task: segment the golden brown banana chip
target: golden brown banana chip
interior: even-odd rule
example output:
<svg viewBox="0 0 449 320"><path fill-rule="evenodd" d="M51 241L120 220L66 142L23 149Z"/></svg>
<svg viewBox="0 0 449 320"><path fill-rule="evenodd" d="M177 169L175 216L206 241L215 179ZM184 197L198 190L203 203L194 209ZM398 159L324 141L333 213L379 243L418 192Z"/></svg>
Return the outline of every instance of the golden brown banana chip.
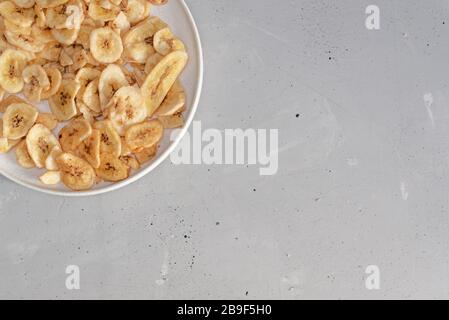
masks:
<svg viewBox="0 0 449 320"><path fill-rule="evenodd" d="M19 7L11 1L4 1L0 3L0 15L5 19L21 27L31 27L34 21L34 10L30 8L24 8Z"/></svg>
<svg viewBox="0 0 449 320"><path fill-rule="evenodd" d="M56 146L60 147L58 140L48 128L41 124L35 124L30 130L26 138L27 148L30 156L38 168L42 168L45 166L45 162L50 153L53 149Z"/></svg>
<svg viewBox="0 0 449 320"><path fill-rule="evenodd" d="M128 156L121 156L118 158L130 168L136 170L137 170L140 168L140 164L136 159L135 157L131 155L126 155Z"/></svg>
<svg viewBox="0 0 449 320"><path fill-rule="evenodd" d="M38 112L37 109L30 105L25 103L14 103L8 106L3 116L3 137L10 139L19 139L26 136L28 132L34 124L38 116Z"/></svg>
<svg viewBox="0 0 449 320"><path fill-rule="evenodd" d="M59 140L63 151L67 152L76 150L83 140L87 139L92 133L92 128L89 122L83 118L76 118L69 122L66 126L62 128L59 134Z"/></svg>
<svg viewBox="0 0 449 320"><path fill-rule="evenodd" d="M111 63L108 67L103 70L100 77L98 86L100 101L102 108L105 108L110 99L114 96L115 92L122 87L130 85L129 84L123 71L119 66Z"/></svg>
<svg viewBox="0 0 449 320"><path fill-rule="evenodd" d="M89 138L85 139L80 145L78 149L78 152L80 155L82 157L90 163L93 168L98 168L100 165L100 144L101 134L99 130L93 129L91 134Z"/></svg>
<svg viewBox="0 0 449 320"><path fill-rule="evenodd" d="M110 102L106 107L108 120L110 119L114 127L120 135L123 135L127 127L133 124L139 123L146 119L147 114L142 95L139 89L135 87L127 86L119 89L114 95Z"/></svg>
<svg viewBox="0 0 449 320"><path fill-rule="evenodd" d="M100 131L100 151L103 155L103 153L108 153L116 157L121 156L121 140L119 135L114 128L112 124L109 120L102 120L104 121L99 121L94 124L94 128Z"/></svg>
<svg viewBox="0 0 449 320"><path fill-rule="evenodd" d="M57 127L58 123L58 121L55 116L51 113L39 113L38 117L37 118L36 123L42 124L48 128L48 129L53 130Z"/></svg>
<svg viewBox="0 0 449 320"><path fill-rule="evenodd" d="M144 97L148 115L151 116L154 112L161 104L169 91L184 68L187 61L187 54L183 51L174 51L163 58L153 69L146 79L141 89Z"/></svg>
<svg viewBox="0 0 449 320"><path fill-rule="evenodd" d="M179 80L177 80L169 91L167 95L163 101L160 107L155 111L154 116L168 116L176 114L182 112L184 107L185 107L186 97L184 89L181 84Z"/></svg>
<svg viewBox="0 0 449 320"><path fill-rule="evenodd" d="M61 73L57 68L51 67L44 67L44 71L45 70L50 83L49 87L43 90L41 94L41 98L43 99L47 99L57 93L61 85L62 81L62 77Z"/></svg>
<svg viewBox="0 0 449 320"><path fill-rule="evenodd" d="M184 119L182 114L180 113L177 114L168 116L158 116L157 118L162 124L165 129L170 129L179 128L184 126Z"/></svg>
<svg viewBox="0 0 449 320"><path fill-rule="evenodd" d="M23 90L23 93L27 99L31 102L36 103L40 102L42 94L46 89L50 87L50 82L46 72L42 66L35 64L26 66L22 72L22 76L25 83Z"/></svg>
<svg viewBox="0 0 449 320"><path fill-rule="evenodd" d="M115 31L108 27L104 27L93 30L90 35L90 51L94 58L98 61L102 63L113 63L120 59L123 52L123 46L122 41L119 34L118 35Z"/></svg>
<svg viewBox="0 0 449 320"><path fill-rule="evenodd" d="M153 44L155 50L160 54L165 56L171 52L176 51L185 51L185 46L182 41L175 37L169 28L167 27L160 30L154 35Z"/></svg>
<svg viewBox="0 0 449 320"><path fill-rule="evenodd" d="M125 136L125 140L128 147L133 151L151 147L159 142L163 136L164 128L162 124L159 120L150 120L141 123L130 126L126 131Z"/></svg>
<svg viewBox="0 0 449 320"><path fill-rule="evenodd" d="M142 165L148 162L154 158L156 154L158 149L158 145L156 144L149 148L145 148L140 151L134 153L135 156L139 163Z"/></svg>
<svg viewBox="0 0 449 320"><path fill-rule="evenodd" d="M72 154L68 153L63 153L55 159L56 160L61 172L61 179L64 184L71 189L76 191L87 190L91 188L94 184L96 179L95 172L91 165L86 161Z"/></svg>
<svg viewBox="0 0 449 320"><path fill-rule="evenodd" d="M58 184L61 180L61 172L59 171L47 171L47 172L39 177L40 181L45 184L48 185L53 185Z"/></svg>
<svg viewBox="0 0 449 320"><path fill-rule="evenodd" d="M54 171L59 170L59 167L56 161L56 158L63 153L63 152L59 146L55 146L50 152L45 161L45 167L47 170Z"/></svg>
<svg viewBox="0 0 449 320"><path fill-rule="evenodd" d="M0 86L6 91L10 93L15 93L19 92L23 89L24 83L22 76L22 72L25 67L27 62L27 58L26 54L22 51L10 49L6 49L0 56Z"/></svg>
<svg viewBox="0 0 449 320"><path fill-rule="evenodd" d="M100 166L95 170L98 176L106 181L117 182L128 178L129 174L129 167L121 160L115 156L111 154L107 153L102 153L100 157L101 159Z"/></svg>
<svg viewBox="0 0 449 320"><path fill-rule="evenodd" d="M63 79L61 83L60 87L56 94L50 97L48 101L52 112L59 121L66 121L74 117L77 113L75 98L80 88L80 85L77 81L69 79Z"/></svg>
<svg viewBox="0 0 449 320"><path fill-rule="evenodd" d="M129 30L124 36L124 41L125 54L131 62L145 63L149 56L155 52L153 45L153 38L156 32L164 28L168 25L160 19L156 17L151 17L141 22Z"/></svg>
<svg viewBox="0 0 449 320"><path fill-rule="evenodd" d="M0 117L0 153L6 153L8 152L15 146L19 143L20 143L21 139L12 140L12 139L5 138L3 135L3 121Z"/></svg>
<svg viewBox="0 0 449 320"><path fill-rule="evenodd" d="M32 168L36 167L34 162L29 155L25 140L22 140L17 146L16 150L15 151L16 155L16 159L19 164L20 165L25 168L30 169L28 168Z"/></svg>

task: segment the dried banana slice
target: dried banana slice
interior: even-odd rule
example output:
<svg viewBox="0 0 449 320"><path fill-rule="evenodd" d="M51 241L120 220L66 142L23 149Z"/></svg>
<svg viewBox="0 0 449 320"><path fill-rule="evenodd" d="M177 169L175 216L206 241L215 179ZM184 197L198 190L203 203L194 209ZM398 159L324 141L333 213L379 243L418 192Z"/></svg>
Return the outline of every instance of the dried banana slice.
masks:
<svg viewBox="0 0 449 320"><path fill-rule="evenodd" d="M48 185L53 185L58 184L61 180L61 175L60 171L47 171L47 172L39 177L40 180L43 184Z"/></svg>
<svg viewBox="0 0 449 320"><path fill-rule="evenodd" d="M50 153L53 149L56 146L60 147L58 140L48 128L41 124L35 124L30 130L26 138L27 148L30 156L38 168L42 168L45 166L45 162Z"/></svg>
<svg viewBox="0 0 449 320"><path fill-rule="evenodd" d="M0 153L6 153L8 152L22 140L20 139L15 140L9 139L3 136L3 121L0 117Z"/></svg>
<svg viewBox="0 0 449 320"><path fill-rule="evenodd" d="M101 160L100 165L96 170L98 176L106 181L117 182L128 178L129 174L129 167L121 160L115 156L104 152L101 156Z"/></svg>
<svg viewBox="0 0 449 320"><path fill-rule="evenodd" d="M4 25L4 29L14 33L17 34L31 35L32 27L24 27L17 25L9 20L3 19L2 22Z"/></svg>
<svg viewBox="0 0 449 320"><path fill-rule="evenodd" d="M142 95L139 89L131 86L127 86L119 89L106 107L107 115L114 127L120 135L124 134L126 128L134 124L142 122L146 118L147 114Z"/></svg>
<svg viewBox="0 0 449 320"><path fill-rule="evenodd" d="M48 128L48 129L53 130L57 127L58 123L58 121L55 116L51 113L39 113L38 117L37 118L36 123L42 124Z"/></svg>
<svg viewBox="0 0 449 320"><path fill-rule="evenodd" d="M120 12L114 20L110 23L110 27L115 30L118 30L120 34L122 34L128 31L129 31L130 27L131 27L130 22L124 12Z"/></svg>
<svg viewBox="0 0 449 320"><path fill-rule="evenodd" d="M10 139L19 139L26 136L28 132L35 123L38 116L38 111L32 106L28 104L24 103L14 103L9 105L5 112L3 116L3 137Z"/></svg>
<svg viewBox="0 0 449 320"><path fill-rule="evenodd" d="M185 46L182 41L175 37L168 27L160 30L154 35L153 44L155 50L160 54L165 56L171 52L176 51L185 51Z"/></svg>
<svg viewBox="0 0 449 320"><path fill-rule="evenodd" d="M115 130L112 124L109 120L102 120L104 121L99 121L94 124L94 128L100 131L100 150L101 154L106 153L110 154L116 157L121 156L121 140L119 134Z"/></svg>
<svg viewBox="0 0 449 320"><path fill-rule="evenodd" d="M21 34L17 34L13 32L6 30L5 29L4 34L8 42L13 45L23 50L30 52L35 53L39 52L43 50L45 46L45 44L40 41L41 40L35 38L31 35Z"/></svg>
<svg viewBox="0 0 449 320"><path fill-rule="evenodd" d="M186 95L184 89L181 84L179 80L177 80L169 91L167 95L159 108L155 111L154 115L159 116L168 116L173 115L182 111L185 106L186 99Z"/></svg>
<svg viewBox="0 0 449 320"><path fill-rule="evenodd" d="M11 49L7 49L0 55L0 84L2 88L6 91L10 93L15 93L19 92L23 89L24 83L22 76L22 72L25 67L27 62L27 58L23 51L15 50Z"/></svg>
<svg viewBox="0 0 449 320"><path fill-rule="evenodd" d="M89 67L85 67L83 68L82 68L76 73L75 80L80 83L80 89L76 97L82 99L85 90L88 84L92 81L100 77L101 73L99 70Z"/></svg>
<svg viewBox="0 0 449 320"><path fill-rule="evenodd" d="M59 146L55 146L50 152L45 161L45 167L47 170L54 171L59 170L59 167L56 161L56 158L63 153L63 152Z"/></svg>
<svg viewBox="0 0 449 320"><path fill-rule="evenodd" d="M24 168L30 169L35 167L35 163L34 162L31 158L28 152L27 146L25 140L22 140L17 146L16 150L15 151L16 155L16 159L20 166Z"/></svg>
<svg viewBox="0 0 449 320"><path fill-rule="evenodd" d="M140 151L134 153L135 156L138 162L142 165L154 158L156 154L158 149L158 145L156 144L149 148L145 148Z"/></svg>
<svg viewBox="0 0 449 320"><path fill-rule="evenodd" d="M128 155L126 156L120 156L119 159L129 167L132 169L137 170L140 168L140 164L136 159L134 156Z"/></svg>
<svg viewBox="0 0 449 320"><path fill-rule="evenodd" d="M73 120L68 124L62 128L59 134L59 140L62 147L63 151L67 152L76 150L83 140L87 139L92 133L92 128L89 122L83 118L78 118Z"/></svg>
<svg viewBox="0 0 449 320"><path fill-rule="evenodd" d="M127 145L131 150L136 151L151 147L159 142L163 136L164 128L162 124L159 120L151 120L130 126L126 131L125 136L125 140Z"/></svg>
<svg viewBox="0 0 449 320"><path fill-rule="evenodd" d="M52 112L59 121L66 121L74 117L77 113L75 98L81 85L77 81L70 79L63 79L60 87L56 94L50 97L48 101Z"/></svg>
<svg viewBox="0 0 449 320"><path fill-rule="evenodd" d="M158 63L147 77L141 89L144 97L148 115L151 116L154 112L161 104L172 86L186 65L188 57L184 51L174 51L166 56Z"/></svg>
<svg viewBox="0 0 449 320"><path fill-rule="evenodd" d="M91 0L89 4L88 14L92 19L105 22L114 20L120 12L120 7L107 0Z"/></svg>
<svg viewBox="0 0 449 320"><path fill-rule="evenodd" d="M154 68L164 57L164 56L160 54L155 52L149 56L145 64L144 70L148 75Z"/></svg>
<svg viewBox="0 0 449 320"><path fill-rule="evenodd" d="M100 148L101 134L99 130L93 129L91 134L89 138L84 140L80 145L78 149L78 154L84 158L84 159L88 161L93 168L98 168L100 165Z"/></svg>
<svg viewBox="0 0 449 320"><path fill-rule="evenodd" d="M160 19L156 17L151 17L141 22L135 26L128 32L124 35L124 41L125 53L131 62L145 63L149 56L155 52L153 46L153 38L156 32L164 28L168 25Z"/></svg>
<svg viewBox="0 0 449 320"><path fill-rule="evenodd" d="M76 191L87 190L91 188L94 184L96 179L95 172L94 170L88 162L72 154L68 153L64 153L59 156L56 159L61 172L61 179L64 184L69 188Z"/></svg>
<svg viewBox="0 0 449 320"><path fill-rule="evenodd" d="M180 113L178 113L178 114L166 116L160 116L156 118L160 121L165 129L170 129L179 128L184 126L184 119L182 114Z"/></svg>
<svg viewBox="0 0 449 320"><path fill-rule="evenodd" d="M103 109L112 97L113 97L116 91L122 87L129 86L128 82L125 75L120 67L116 65L112 64L106 67L101 74L99 81L99 92L100 102Z"/></svg>
<svg viewBox="0 0 449 320"><path fill-rule="evenodd" d="M42 93L44 91L51 85L46 72L42 66L35 64L34 65L30 65L24 68L22 75L25 84L23 89L23 93L27 99L31 102L36 103L40 102Z"/></svg>
<svg viewBox="0 0 449 320"><path fill-rule="evenodd" d="M80 31L80 28L69 28L71 29L65 28L67 29L51 29L52 36L61 44L69 46L73 44L76 40Z"/></svg>
<svg viewBox="0 0 449 320"><path fill-rule="evenodd" d="M129 22L134 25L135 24L146 18L149 14L149 5L147 1L145 0L128 0L127 5L124 11Z"/></svg>
<svg viewBox="0 0 449 320"><path fill-rule="evenodd" d="M5 19L21 27L31 27L34 21L35 14L33 9L20 7L11 1L4 1L0 3L0 15Z"/></svg>
<svg viewBox="0 0 449 320"><path fill-rule="evenodd" d="M101 111L100 99L99 94L99 79L94 79L96 80L91 81L86 87L82 96L82 99L85 105L91 110L96 113L100 113Z"/></svg>
<svg viewBox="0 0 449 320"><path fill-rule="evenodd" d="M46 73L50 83L49 87L43 90L41 94L41 99L47 99L57 93L61 85L62 81L62 77L61 73L57 68L51 67L44 67L44 69Z"/></svg>
<svg viewBox="0 0 449 320"><path fill-rule="evenodd" d="M119 34L118 34L108 27L94 29L90 35L90 51L96 60L102 63L113 63L120 59L123 52L123 46L122 41Z"/></svg>

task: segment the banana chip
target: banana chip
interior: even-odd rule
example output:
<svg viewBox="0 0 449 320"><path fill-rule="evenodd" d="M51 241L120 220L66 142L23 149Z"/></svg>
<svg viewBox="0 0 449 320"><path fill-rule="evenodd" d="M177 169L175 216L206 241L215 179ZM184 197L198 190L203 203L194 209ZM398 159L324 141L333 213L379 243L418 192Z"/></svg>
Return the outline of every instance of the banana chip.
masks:
<svg viewBox="0 0 449 320"><path fill-rule="evenodd" d="M62 146L63 151L67 152L76 150L83 140L87 139L92 133L92 128L89 122L83 118L78 118L71 121L71 122L61 129L59 136L60 145Z"/></svg>
<svg viewBox="0 0 449 320"><path fill-rule="evenodd" d="M48 129L53 130L57 127L58 123L58 121L55 116L51 113L39 113L38 117L37 118L36 123L41 124L42 124L48 128Z"/></svg>
<svg viewBox="0 0 449 320"><path fill-rule="evenodd" d="M185 91L180 82L181 81L176 81L175 83L169 91L167 95L163 101L160 107L153 113L157 116L170 116L175 114L181 112L185 105L186 99Z"/></svg>
<svg viewBox="0 0 449 320"><path fill-rule="evenodd" d="M74 117L77 113L75 98L81 85L75 80L63 79L60 86L59 90L54 95L49 98L49 104L52 112L59 121L66 121Z"/></svg>
<svg viewBox="0 0 449 320"><path fill-rule="evenodd" d="M103 70L99 79L99 84L98 86L100 102L103 109L109 101L114 95L117 90L125 86L129 86L128 80L127 80L125 75L120 67L116 65L112 64Z"/></svg>
<svg viewBox="0 0 449 320"><path fill-rule="evenodd" d="M101 178L106 181L117 182L128 178L129 174L129 168L122 160L115 156L111 154L105 153L101 153L101 159L100 166L96 170L96 174Z"/></svg>
<svg viewBox="0 0 449 320"><path fill-rule="evenodd" d="M123 46L122 41L119 34L118 34L108 27L94 29L90 35L90 51L96 60L102 63L113 63L120 59L123 52Z"/></svg>
<svg viewBox="0 0 449 320"><path fill-rule="evenodd" d="M88 161L93 168L98 168L100 165L100 150L101 134L99 130L93 129L92 133L88 139L83 140L79 147L78 152L82 157Z"/></svg>
<svg viewBox="0 0 449 320"><path fill-rule="evenodd" d="M125 140L128 147L133 151L140 150L151 147L159 142L163 136L164 128L162 124L159 120L150 120L132 126L127 129L125 135Z"/></svg>
<svg viewBox="0 0 449 320"><path fill-rule="evenodd" d="M32 168L36 167L34 162L31 158L28 152L27 146L25 140L22 140L17 146L17 147L15 151L16 155L16 159L19 164L20 165L25 168L30 169L28 168Z"/></svg>
<svg viewBox="0 0 449 320"><path fill-rule="evenodd" d="M168 26L167 24L160 19L156 17L151 17L141 22L135 26L129 31L125 34L124 39L124 44L126 56L132 61L139 63L145 63L149 56L155 52L153 45L153 38L156 32Z"/></svg>
<svg viewBox="0 0 449 320"><path fill-rule="evenodd" d="M155 50L160 54L165 56L171 52L176 51L185 51L185 47L182 41L176 38L168 27L162 29L155 33L153 41L153 45Z"/></svg>
<svg viewBox="0 0 449 320"><path fill-rule="evenodd" d="M183 51L174 51L166 56L158 63L147 77L141 89L144 97L148 115L151 116L154 112L161 104L170 89L186 65L187 59L187 54Z"/></svg>
<svg viewBox="0 0 449 320"><path fill-rule="evenodd" d="M114 95L110 102L106 107L106 111L111 122L114 127L120 135L124 134L126 128L132 125L143 121L147 115L142 95L139 89L135 87L127 86L119 89Z"/></svg>
<svg viewBox="0 0 449 320"><path fill-rule="evenodd" d="M0 117L0 153L6 153L8 152L22 140L19 139L15 140L11 139L9 139L3 136L3 121Z"/></svg>
<svg viewBox="0 0 449 320"><path fill-rule="evenodd" d="M51 86L46 72L42 66L36 64L30 65L24 68L22 75L23 79L25 83L23 90L24 96L31 102L36 103L40 102L43 90L44 91Z"/></svg>
<svg viewBox="0 0 449 320"><path fill-rule="evenodd" d="M9 105L3 115L3 137L10 139L19 139L26 136L28 132L34 124L38 116L38 112L35 108L28 104L24 103L14 103Z"/></svg>
<svg viewBox="0 0 449 320"><path fill-rule="evenodd" d="M91 165L86 161L72 154L68 153L62 153L56 160L61 172L61 179L64 184L69 188L76 191L87 190L91 188L94 185L96 178L95 172Z"/></svg>
<svg viewBox="0 0 449 320"><path fill-rule="evenodd" d="M102 120L104 121L99 121L94 124L94 128L100 130L100 151L103 155L103 153L108 153L116 157L121 156L121 140L119 135L114 128L112 124L109 120Z"/></svg>
<svg viewBox="0 0 449 320"><path fill-rule="evenodd" d="M28 134L26 138L27 148L30 156L38 168L42 168L45 166L45 162L50 153L53 149L56 146L60 147L58 140L48 128L41 124L35 124L31 129Z"/></svg>
<svg viewBox="0 0 449 320"><path fill-rule="evenodd" d="M18 93L23 89L24 83L22 76L23 69L25 68L27 62L27 58L26 54L22 51L10 49L6 49L0 56L0 86L6 91L10 93Z"/></svg>
<svg viewBox="0 0 449 320"><path fill-rule="evenodd" d="M46 173L39 177L40 181L45 184L48 185L53 185L58 184L61 180L61 173L58 171L47 171Z"/></svg>

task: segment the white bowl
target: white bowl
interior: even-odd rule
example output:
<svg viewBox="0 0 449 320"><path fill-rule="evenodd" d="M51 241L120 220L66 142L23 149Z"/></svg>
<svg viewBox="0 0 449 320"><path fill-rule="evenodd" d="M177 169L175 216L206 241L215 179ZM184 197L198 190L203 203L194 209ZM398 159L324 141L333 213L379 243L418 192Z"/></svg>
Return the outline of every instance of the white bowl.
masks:
<svg viewBox="0 0 449 320"><path fill-rule="evenodd" d="M185 43L189 56L189 61L181 77L181 80L186 92L187 98L187 109L184 114L185 118L185 125L177 134L173 141L170 141L171 130L167 130L161 143L159 151L156 157L150 162L138 170L133 172L129 178L123 181L115 183L101 183L95 186L92 190L79 192L71 191L61 183L54 186L43 185L38 178L38 177L44 173L45 169L24 169L16 162L14 149L7 154L0 154L0 173L11 180L26 187L49 194L65 196L86 196L95 195L115 190L125 186L137 180L150 172L154 169L167 158L181 140L187 131L192 121L198 105L201 92L203 76L203 60L201 44L199 34L194 20L184 0L171 0L167 5L159 7L153 7L152 14L160 17L169 24L176 35ZM38 106L41 111L48 111L48 105L45 103L44 107Z"/></svg>

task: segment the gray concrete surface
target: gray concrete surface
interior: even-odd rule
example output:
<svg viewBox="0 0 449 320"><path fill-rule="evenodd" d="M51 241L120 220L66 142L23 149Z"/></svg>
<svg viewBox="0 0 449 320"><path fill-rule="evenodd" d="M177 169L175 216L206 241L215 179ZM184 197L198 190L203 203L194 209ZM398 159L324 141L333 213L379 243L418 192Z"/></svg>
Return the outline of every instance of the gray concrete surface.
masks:
<svg viewBox="0 0 449 320"><path fill-rule="evenodd" d="M260 177L257 166L184 165L176 166L167 161L150 175L121 190L92 198L67 199L36 193L0 177L0 298L238 298L302 299L319 298L449 298L449 74L449 6L447 1L325 0L293 1L243 0L188 0L189 5L200 29L205 53L205 84L197 118L205 128L279 128L279 172L273 176ZM370 31L365 28L365 7L371 4L379 5L381 12L381 31ZM381 290L366 290L365 267L376 264L380 270ZM80 266L81 290L67 290L65 268L72 264Z"/></svg>

